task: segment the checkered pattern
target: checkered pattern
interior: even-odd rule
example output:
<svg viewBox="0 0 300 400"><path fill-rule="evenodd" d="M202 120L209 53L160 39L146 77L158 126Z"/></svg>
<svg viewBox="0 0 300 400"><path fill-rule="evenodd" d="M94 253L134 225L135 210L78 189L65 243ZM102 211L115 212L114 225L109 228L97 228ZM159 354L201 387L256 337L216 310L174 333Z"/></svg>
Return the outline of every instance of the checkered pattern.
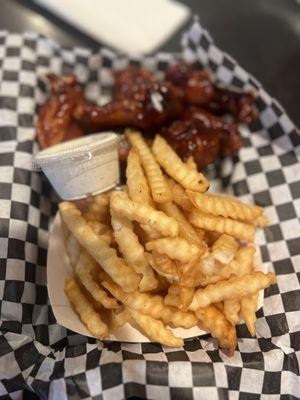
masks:
<svg viewBox="0 0 300 400"><path fill-rule="evenodd" d="M299 361L300 357L300 224L300 172L299 161L300 141L292 123L277 102L268 95L259 84L233 60L217 48L208 34L196 21L183 38L183 55L187 60L198 61L214 73L218 81L244 89L252 89L257 95L257 105L260 112L259 120L250 127L241 129L246 144L237 157L222 161L221 165L209 169L208 173L213 179L214 187L264 206L271 221L271 226L257 235L264 263L277 274L277 284L265 291L264 308L258 312L257 337L251 338L244 324L238 327L238 347L232 359L218 349L216 341L208 335L186 341L184 348L169 349L157 344L132 344L100 342L68 331L56 323L49 302L46 284L46 261L49 226L57 208L57 198L42 175L33 171L31 156L38 149L34 139L34 122L37 106L45 100L46 90L43 76L49 71L61 74L75 72L81 82L85 84L88 97L98 100L110 94L112 83L111 70L126 66L128 62L144 65L158 73L175 60L173 55L159 54L145 59L121 57L107 50L92 55L88 49L63 49L49 40L34 34L15 35L0 32L0 293L1 315L0 342L0 399L20 399L25 387L33 391L42 399L116 399L132 397L159 399L300 399Z"/></svg>

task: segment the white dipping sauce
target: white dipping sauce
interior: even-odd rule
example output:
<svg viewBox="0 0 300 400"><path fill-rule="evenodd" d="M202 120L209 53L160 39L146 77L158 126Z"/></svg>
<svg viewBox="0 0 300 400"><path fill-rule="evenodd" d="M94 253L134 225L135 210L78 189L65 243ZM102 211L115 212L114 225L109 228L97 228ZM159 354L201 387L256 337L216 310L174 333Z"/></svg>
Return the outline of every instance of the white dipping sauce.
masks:
<svg viewBox="0 0 300 400"><path fill-rule="evenodd" d="M115 133L106 132L98 134L88 135L81 138L74 139L51 147L40 152L34 157L35 166L43 171L61 198L65 200L73 200L87 197L107 190L115 186L119 181L119 172L118 143L121 137Z"/></svg>

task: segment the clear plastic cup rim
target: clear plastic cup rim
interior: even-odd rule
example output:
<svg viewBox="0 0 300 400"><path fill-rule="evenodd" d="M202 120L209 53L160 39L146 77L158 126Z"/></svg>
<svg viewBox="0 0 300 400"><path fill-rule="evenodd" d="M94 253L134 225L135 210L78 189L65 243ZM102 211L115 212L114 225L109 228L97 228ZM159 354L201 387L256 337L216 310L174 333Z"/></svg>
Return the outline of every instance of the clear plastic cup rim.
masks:
<svg viewBox="0 0 300 400"><path fill-rule="evenodd" d="M120 139L120 135L112 132L102 132L104 133L99 133L88 135L58 144L50 147L37 153L33 158L33 162L35 170L39 170L46 166L49 167L53 166L57 167L62 164L73 162L88 160L94 157L93 156L102 152L107 153L116 149Z"/></svg>

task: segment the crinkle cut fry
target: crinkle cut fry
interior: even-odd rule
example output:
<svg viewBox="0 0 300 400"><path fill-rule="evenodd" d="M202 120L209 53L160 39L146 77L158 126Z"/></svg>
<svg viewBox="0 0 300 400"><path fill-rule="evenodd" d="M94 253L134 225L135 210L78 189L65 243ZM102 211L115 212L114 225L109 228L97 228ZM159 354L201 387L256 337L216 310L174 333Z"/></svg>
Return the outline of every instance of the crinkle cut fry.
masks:
<svg viewBox="0 0 300 400"><path fill-rule="evenodd" d="M244 275L250 274L253 269L253 259L255 251L255 247L251 246L246 246L238 249L235 257L229 264L225 265L219 269L217 273L211 276L206 276L206 279L203 279L200 283L201 286L207 286L208 284L212 284L222 280L228 279L232 276L236 276L240 277Z"/></svg>
<svg viewBox="0 0 300 400"><path fill-rule="evenodd" d="M192 259L194 259L200 255L200 249L195 245L182 238L177 237L175 238L163 238L154 240L146 243L146 249L154 251L160 254L166 254L169 258L177 260L183 263L187 263Z"/></svg>
<svg viewBox="0 0 300 400"><path fill-rule="evenodd" d="M123 256L126 263L138 273L142 274L142 278L139 285L140 291L146 291L154 289L157 287L158 283L154 276L153 270L152 269L145 254L144 247L139 242L138 237L134 231L132 222L125 217L123 217L111 210L111 222L113 229L115 239Z"/></svg>
<svg viewBox="0 0 300 400"><path fill-rule="evenodd" d="M198 210L194 209L189 215L189 221L196 227L210 231L213 231L221 233L225 233L234 237L238 239L253 242L255 235L255 227L246 223L219 216L210 215L202 213Z"/></svg>
<svg viewBox="0 0 300 400"><path fill-rule="evenodd" d="M178 206L172 202L166 202L168 203L163 203L159 205L159 209L169 216L176 219L178 223L179 227L179 236L185 239L191 243L198 245L201 248L206 248L206 243L200 236L193 226L192 226Z"/></svg>
<svg viewBox="0 0 300 400"><path fill-rule="evenodd" d="M138 288L140 282L141 276L139 275L124 263L122 259L118 257L115 249L109 247L105 241L101 239L101 236L96 235L94 231L82 217L80 212L72 202L63 202L59 204L60 215L70 230L78 241L110 276L113 280L122 286L125 291L132 291Z"/></svg>
<svg viewBox="0 0 300 400"><path fill-rule="evenodd" d="M237 219L251 223L254 219L262 215L263 211L261 207L254 205L245 204L237 200L237 199L226 196L210 194L196 193L195 191L187 190L187 194L189 198L196 208L205 213L210 214L217 216L221 216L227 218Z"/></svg>
<svg viewBox="0 0 300 400"><path fill-rule="evenodd" d="M195 293L193 300L189 308L190 310L194 311L199 308L209 306L210 304L229 299L230 298L240 298L254 293L260 290L268 287L276 282L276 276L272 273L264 274L261 272L254 272L241 277L232 277L226 281L222 281L209 285L203 289L198 289Z"/></svg>
<svg viewBox="0 0 300 400"><path fill-rule="evenodd" d="M171 179L166 177L167 182L172 192L173 198L175 203L183 209L187 211L192 211L194 207L190 200L189 199L183 187L182 186Z"/></svg>
<svg viewBox="0 0 300 400"><path fill-rule="evenodd" d="M109 324L112 329L116 329L122 326L131 320L131 316L127 308L120 307L117 309L112 309L110 315L110 320Z"/></svg>
<svg viewBox="0 0 300 400"><path fill-rule="evenodd" d="M158 342L164 345L172 347L182 346L184 343L182 338L175 337L173 333L170 329L166 328L160 320L155 319L136 310L128 308L128 310L132 317L136 322L142 329L154 342Z"/></svg>
<svg viewBox="0 0 300 400"><path fill-rule="evenodd" d="M178 235L178 224L176 220L167 216L163 212L155 210L155 209L149 206L134 202L129 199L126 193L115 191L111 197L111 208L116 212L127 217L128 219L136 221L141 224L147 224L161 233L162 235L167 236L174 237Z"/></svg>
<svg viewBox="0 0 300 400"><path fill-rule="evenodd" d="M112 282L105 281L100 283L108 290L121 302L126 306L151 316L153 318L161 319L165 323L172 323L176 327L191 328L197 324L197 320L194 314L190 312L183 312L173 307L164 305L162 296L156 295L151 295L147 293L141 293L137 291L131 294L126 293L119 287Z"/></svg>
<svg viewBox="0 0 300 400"><path fill-rule="evenodd" d="M159 203L167 202L172 200L172 195L171 191L166 182L159 165L156 160L147 144L142 136L140 132L127 129L125 133L132 146L136 149L140 157L141 162L145 171L151 190L152 196L155 201Z"/></svg>
<svg viewBox="0 0 300 400"><path fill-rule="evenodd" d="M240 311L242 318L246 324L249 331L252 337L254 337L256 333L255 324L257 319L256 314L258 297L259 293L257 291L256 293L244 297L240 299L240 304L241 308Z"/></svg>
<svg viewBox="0 0 300 400"><path fill-rule="evenodd" d="M167 305L175 306L176 307L183 311L187 310L193 298L194 292L194 288L188 287L184 287L174 283L169 286L168 294L164 299L164 303Z"/></svg>
<svg viewBox="0 0 300 400"><path fill-rule="evenodd" d="M168 174L170 176L176 181L180 183L184 188L193 190L199 192L203 192L207 191L209 187L209 183L202 173L190 169L180 158L177 154L172 148L166 141L166 140L159 135L156 135L152 146L152 150L158 162Z"/></svg>
<svg viewBox="0 0 300 400"><path fill-rule="evenodd" d="M238 243L235 238L226 234L222 234L216 241L213 245L212 248L212 254L215 259L223 264L227 264L233 260L238 249Z"/></svg>
<svg viewBox="0 0 300 400"><path fill-rule="evenodd" d="M198 308L195 312L197 317L202 324L206 329L210 330L212 336L218 340L221 348L228 349L232 354L236 347L237 342L236 331L235 327L229 323L221 312L214 306L210 304L210 306L202 308Z"/></svg>
<svg viewBox="0 0 300 400"><path fill-rule="evenodd" d="M223 313L225 317L231 324L235 326L239 321L240 301L241 300L237 298L234 298L230 299L224 300L223 305Z"/></svg>
<svg viewBox="0 0 300 400"><path fill-rule="evenodd" d="M75 269L76 274L80 282L96 301L102 304L106 308L110 309L118 307L118 303L116 299L107 295L109 294L104 290L98 284L94 279L92 275L92 270L98 267L94 259L86 252L82 252L79 257Z"/></svg>
<svg viewBox="0 0 300 400"><path fill-rule="evenodd" d="M186 161L186 166L191 170L193 170L197 172L198 171L197 164L196 164L193 156L191 154L191 157L190 155Z"/></svg>
<svg viewBox="0 0 300 400"><path fill-rule="evenodd" d="M106 324L102 321L100 315L94 309L92 305L88 300L83 294L79 286L74 278L70 277L65 280L65 291L70 301L73 305L76 311L79 315L81 319L87 326L90 332L96 337L100 339L105 338L108 334L108 328Z"/></svg>
<svg viewBox="0 0 300 400"><path fill-rule="evenodd" d="M153 208L154 203L149 190L148 182L144 173L140 160L138 153L133 149L131 149L128 156L127 161L126 174L128 191L130 199L133 201L152 206Z"/></svg>

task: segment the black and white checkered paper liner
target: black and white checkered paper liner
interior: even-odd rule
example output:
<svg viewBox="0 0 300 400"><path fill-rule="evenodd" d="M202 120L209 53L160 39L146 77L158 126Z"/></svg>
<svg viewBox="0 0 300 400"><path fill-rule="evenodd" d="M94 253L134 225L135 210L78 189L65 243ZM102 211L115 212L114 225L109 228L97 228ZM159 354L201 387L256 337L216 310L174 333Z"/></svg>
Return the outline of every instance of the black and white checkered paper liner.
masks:
<svg viewBox="0 0 300 400"><path fill-rule="evenodd" d="M39 149L35 141L34 122L37 106L45 100L46 92L43 76L49 72L63 74L74 72L85 86L89 97L96 99L108 94L112 84L112 69L125 67L129 62L144 65L154 71L162 71L175 57L170 54L158 54L151 58L121 57L105 49L94 55L86 48L64 49L46 38L33 34L16 35L0 32L0 289L1 311L0 346L0 398L20 399L24 388L34 391L41 399L121 399L133 396L152 399L300 399L299 363L300 359L300 189L299 138L292 123L279 104L266 93L261 86L230 57L217 48L208 34L196 21L183 38L183 56L188 60L198 60L217 75L220 82L256 91L259 120L248 129L241 129L245 143L238 156L231 160L226 160L208 173L214 177L214 186L265 207L272 224L258 235L263 262L277 275L277 284L266 290L263 309L258 312L257 337L251 338L244 324L238 327L238 346L233 357L229 359L218 347L216 341L208 335L186 341L183 348L172 349L153 343L132 344L97 341L71 332L56 323L49 302L46 283L46 259L50 225L57 208L57 198L41 174L32 170L31 155Z"/></svg>

